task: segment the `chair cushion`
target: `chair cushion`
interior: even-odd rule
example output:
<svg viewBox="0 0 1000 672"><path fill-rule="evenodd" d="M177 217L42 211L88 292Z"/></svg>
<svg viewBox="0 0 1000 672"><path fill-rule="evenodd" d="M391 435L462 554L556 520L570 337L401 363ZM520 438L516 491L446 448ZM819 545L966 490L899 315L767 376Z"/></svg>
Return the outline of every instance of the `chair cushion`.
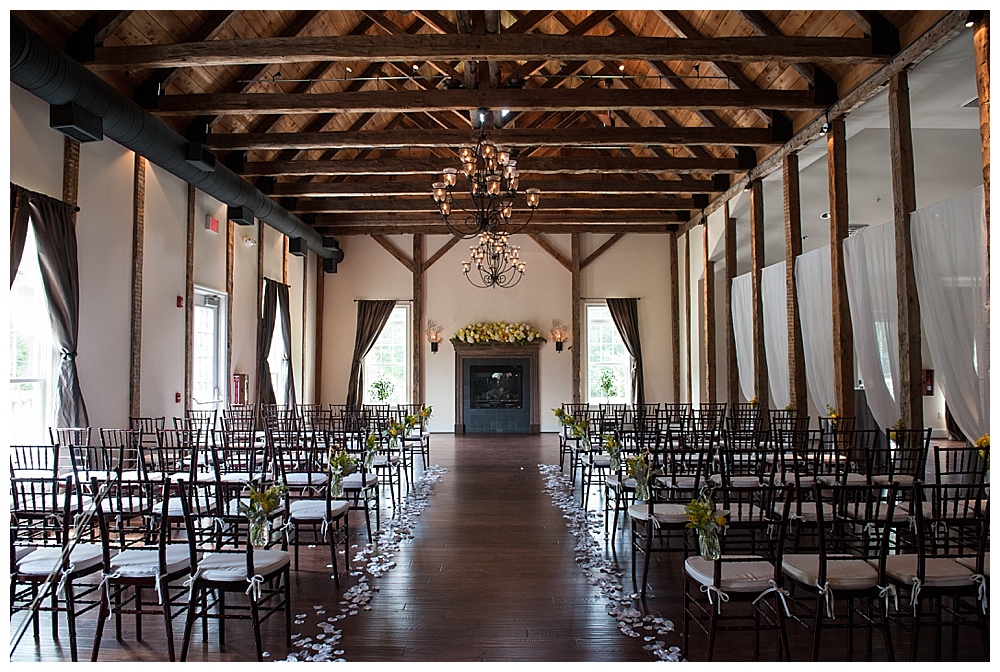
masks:
<svg viewBox="0 0 1000 672"><path fill-rule="evenodd" d="M128 549L111 558L111 571L120 573L124 577L133 578L149 576L155 576L159 573L159 556L158 549L151 548L147 549ZM171 544L166 546L166 565L162 574L172 574L182 570L189 566L190 558L189 547L185 544Z"/></svg>
<svg viewBox="0 0 1000 672"><path fill-rule="evenodd" d="M790 509L790 516L798 515L804 520L808 522L815 522L818 520L817 515L816 502L803 502L800 504L793 503ZM829 504L823 504L823 508L824 520L829 521L833 516L833 507ZM779 503L775 505L775 512L781 513L785 504ZM799 510L796 511L797 506Z"/></svg>
<svg viewBox="0 0 1000 672"><path fill-rule="evenodd" d="M976 568L976 556L970 556L968 557L956 558L956 562L974 572ZM990 552L986 552L984 555L984 564L983 573L987 578L990 576L989 563Z"/></svg>
<svg viewBox="0 0 1000 672"><path fill-rule="evenodd" d="M834 559L827 559L827 578L830 588L836 590L861 590L876 587L878 579L878 571L865 560L856 558ZM799 583L815 587L819 579L819 556L815 554L785 554L782 563L782 572Z"/></svg>
<svg viewBox="0 0 1000 672"><path fill-rule="evenodd" d="M316 473L294 472L285 474L287 485L295 487L313 485L325 485L329 479L326 473Z"/></svg>
<svg viewBox="0 0 1000 672"><path fill-rule="evenodd" d="M954 558L938 558L928 557L925 562L925 575L922 585L926 587L951 587L971 585L972 570L960 564ZM889 555L886 560L886 575L898 583L910 585L917 575L917 566L918 556L914 554L904 554L900 555Z"/></svg>
<svg viewBox="0 0 1000 672"><path fill-rule="evenodd" d="M688 518L685 505L666 503L654 503L653 515L658 524L675 524L688 522ZM648 520L648 505L645 503L638 503L629 506L628 512L630 517L635 520L644 521Z"/></svg>
<svg viewBox="0 0 1000 672"><path fill-rule="evenodd" d="M854 472L847 472L845 479L846 485L863 485L867 484L867 479L866 475ZM838 476L831 474L826 474L816 477L816 480L823 485L827 485L836 484L838 481Z"/></svg>
<svg viewBox="0 0 1000 672"><path fill-rule="evenodd" d="M326 502L323 498L314 500L292 500L290 503L290 517L293 522L304 522L321 521L326 518ZM331 519L334 519L344 514L349 509L349 503L344 500L333 500L330 507Z"/></svg>
<svg viewBox="0 0 1000 672"><path fill-rule="evenodd" d="M886 485L890 482L895 482L899 484L899 486L905 488L912 487L914 480L913 476L902 474L898 474L891 477L888 475L872 475L872 482L877 485Z"/></svg>
<svg viewBox="0 0 1000 672"><path fill-rule="evenodd" d="M37 547L34 551L19 560L17 565L19 574L34 576L46 576L54 569L61 568L62 547ZM87 570L97 568L103 564L102 544L76 544L70 556L70 564L74 566L74 571L78 573Z"/></svg>
<svg viewBox="0 0 1000 672"><path fill-rule="evenodd" d="M774 578L774 566L765 560L744 562L725 562L726 556L722 557L722 574L721 585L717 587L724 592L761 592L769 587L768 581ZM702 585L714 585L715 562L704 559L700 556L690 556L685 561L685 572Z"/></svg>
<svg viewBox="0 0 1000 672"><path fill-rule="evenodd" d="M667 476L659 476L654 479L654 484L659 487L685 489L690 490L695 487L695 477L689 476L681 476L674 479Z"/></svg>
<svg viewBox="0 0 1000 672"><path fill-rule="evenodd" d="M15 560L19 562L23 558L37 549L34 547L17 546L15 549Z"/></svg>
<svg viewBox="0 0 1000 672"><path fill-rule="evenodd" d="M617 475L609 475L606 479L606 485L616 490L621 488L621 478ZM624 482L624 486L626 490L634 490L637 482L634 478L626 478Z"/></svg>
<svg viewBox="0 0 1000 672"><path fill-rule="evenodd" d="M202 577L207 581L220 582L226 582L247 581L247 575L246 558L243 552L238 553L210 553L203 557L198 566ZM288 551L255 549L253 553L254 570L258 574L265 577L284 568L289 565L289 556Z"/></svg>
<svg viewBox="0 0 1000 672"><path fill-rule="evenodd" d="M610 456L606 455L596 455L592 457L591 463L593 467L602 468L610 468Z"/></svg>
<svg viewBox="0 0 1000 672"><path fill-rule="evenodd" d="M247 482L251 480L251 474L245 472L239 473L232 473L222 474L220 480L226 482Z"/></svg>
<svg viewBox="0 0 1000 672"><path fill-rule="evenodd" d="M362 487L361 474L356 472L345 477L343 481L343 490L357 490ZM366 473L364 487L372 487L376 485L378 481L377 475L370 473Z"/></svg>
<svg viewBox="0 0 1000 672"><path fill-rule="evenodd" d="M730 479L730 484L739 487L752 487L762 484L759 478L755 476L735 476Z"/></svg>

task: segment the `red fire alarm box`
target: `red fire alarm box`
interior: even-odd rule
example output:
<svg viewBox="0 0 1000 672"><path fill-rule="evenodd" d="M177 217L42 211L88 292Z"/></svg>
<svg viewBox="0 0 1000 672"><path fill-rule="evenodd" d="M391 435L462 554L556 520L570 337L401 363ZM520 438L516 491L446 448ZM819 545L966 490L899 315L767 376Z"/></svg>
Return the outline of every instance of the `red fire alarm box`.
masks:
<svg viewBox="0 0 1000 672"><path fill-rule="evenodd" d="M232 376L231 404L244 404L248 403L249 389L248 378L248 374L242 373L237 373Z"/></svg>
<svg viewBox="0 0 1000 672"><path fill-rule="evenodd" d="M934 396L934 370L922 370L922 388L923 396Z"/></svg>

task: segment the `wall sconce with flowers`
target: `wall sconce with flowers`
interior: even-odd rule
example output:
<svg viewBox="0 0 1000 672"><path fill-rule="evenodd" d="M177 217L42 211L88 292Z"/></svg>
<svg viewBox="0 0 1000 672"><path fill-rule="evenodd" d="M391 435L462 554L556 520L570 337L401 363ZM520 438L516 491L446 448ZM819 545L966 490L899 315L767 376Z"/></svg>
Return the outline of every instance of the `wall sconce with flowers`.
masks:
<svg viewBox="0 0 1000 672"><path fill-rule="evenodd" d="M569 338L569 328L557 318L552 321L551 334L555 344L556 351L560 353L563 349L563 343Z"/></svg>
<svg viewBox="0 0 1000 672"><path fill-rule="evenodd" d="M431 346L431 352L435 354L438 350L438 345L442 339L442 327L432 320L428 320L426 334Z"/></svg>

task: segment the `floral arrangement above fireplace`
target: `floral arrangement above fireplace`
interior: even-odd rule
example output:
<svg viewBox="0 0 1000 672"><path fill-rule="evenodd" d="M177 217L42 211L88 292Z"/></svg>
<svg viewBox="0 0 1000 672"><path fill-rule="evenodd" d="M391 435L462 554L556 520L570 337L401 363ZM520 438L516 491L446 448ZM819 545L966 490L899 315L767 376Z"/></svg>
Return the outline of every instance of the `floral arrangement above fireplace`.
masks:
<svg viewBox="0 0 1000 672"><path fill-rule="evenodd" d="M489 323L473 323L458 330L450 340L456 344L479 345L503 344L524 345L533 342L545 342L545 338L533 327L523 322L513 323L497 322Z"/></svg>

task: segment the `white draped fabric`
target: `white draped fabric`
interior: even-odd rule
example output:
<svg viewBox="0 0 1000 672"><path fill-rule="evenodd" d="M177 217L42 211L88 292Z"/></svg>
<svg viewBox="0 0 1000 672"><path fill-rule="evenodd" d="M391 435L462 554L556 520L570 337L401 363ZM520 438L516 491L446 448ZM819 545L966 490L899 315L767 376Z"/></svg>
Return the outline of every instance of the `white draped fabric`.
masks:
<svg viewBox="0 0 1000 672"><path fill-rule="evenodd" d="M816 408L825 415L828 406L834 407L836 403L833 354L832 290L830 248L829 244L797 257L795 271L797 296L808 392Z"/></svg>
<svg viewBox="0 0 1000 672"><path fill-rule="evenodd" d="M761 290L765 349L769 384L772 406L781 409L789 405L790 401L787 313L786 261L782 261L762 269Z"/></svg>
<svg viewBox="0 0 1000 672"><path fill-rule="evenodd" d="M896 285L894 227L891 223L870 227L844 241L845 270L857 361L869 408L880 428L890 428L900 417L899 405L895 390L899 389L897 296Z"/></svg>
<svg viewBox="0 0 1000 672"><path fill-rule="evenodd" d="M989 276L986 245L988 226L985 216L984 191L982 186L911 214L911 232L914 266L924 331L938 380L959 429L972 441L989 432Z"/></svg>
<svg viewBox="0 0 1000 672"><path fill-rule="evenodd" d="M732 317L740 387L745 399L749 400L756 396L754 389L753 341L752 316L752 275L748 273L734 278L732 282Z"/></svg>

